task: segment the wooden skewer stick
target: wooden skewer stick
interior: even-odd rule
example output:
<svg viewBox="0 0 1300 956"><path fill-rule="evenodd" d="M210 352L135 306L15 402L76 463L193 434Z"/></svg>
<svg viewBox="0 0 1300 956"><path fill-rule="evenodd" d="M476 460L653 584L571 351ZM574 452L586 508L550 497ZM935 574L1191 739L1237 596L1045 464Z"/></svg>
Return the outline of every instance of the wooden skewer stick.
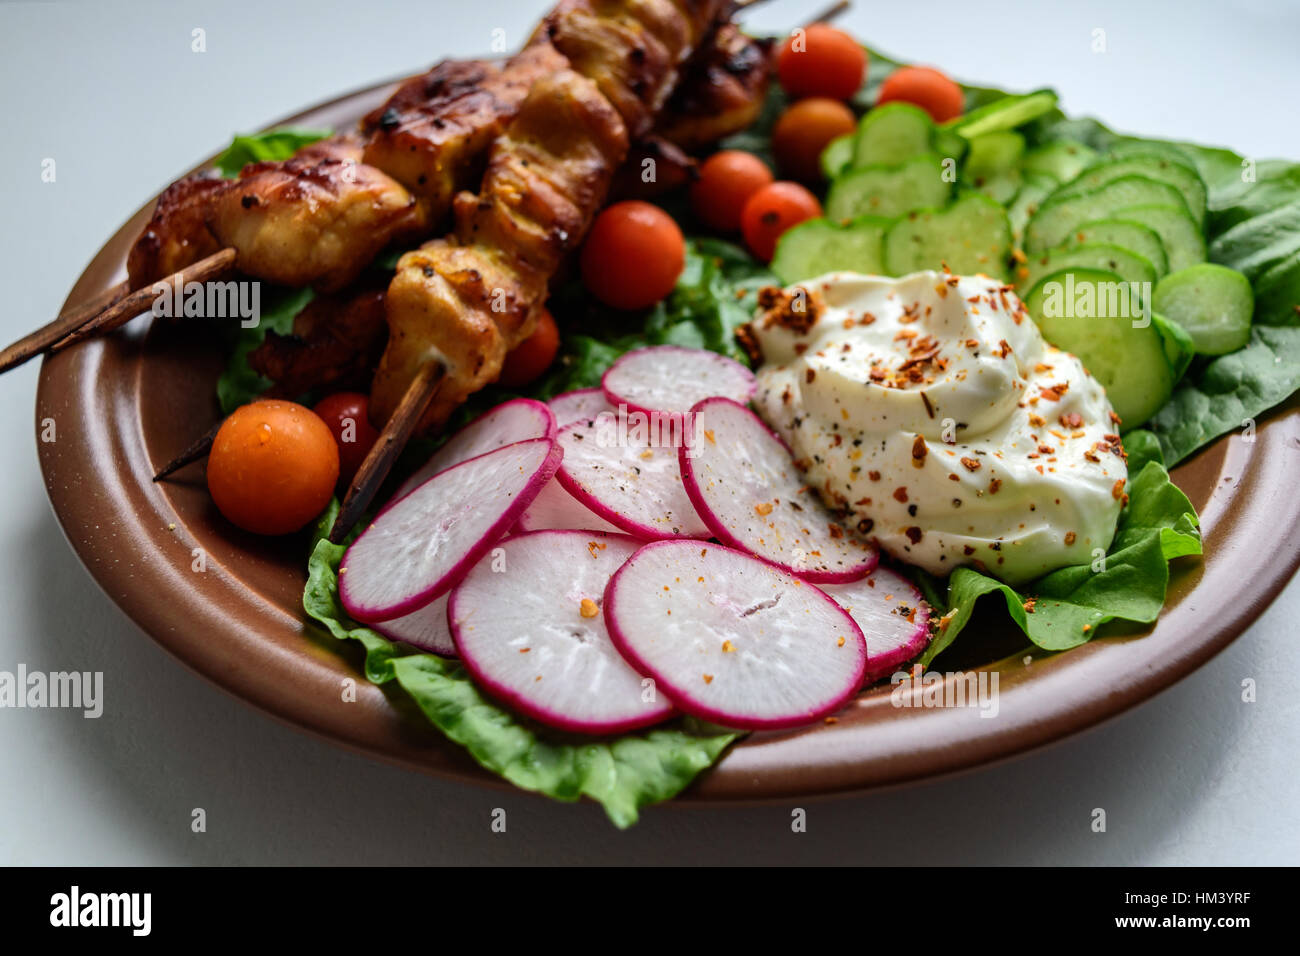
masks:
<svg viewBox="0 0 1300 956"><path fill-rule="evenodd" d="M446 370L444 364L435 361L425 364L408 387L399 405L389 420L355 476L345 497L329 537L335 545L342 541L366 509L391 469L398 456L407 444L445 375Z"/></svg>
<svg viewBox="0 0 1300 956"><path fill-rule="evenodd" d="M190 444L187 448L161 468L153 477L152 481L157 482L162 480L181 468L208 455L214 442L217 433L225 420L219 418L205 433Z"/></svg>
<svg viewBox="0 0 1300 956"><path fill-rule="evenodd" d="M128 282L124 280L102 293L62 314L53 321L21 338L0 352L0 373L24 363L32 357L42 352L130 293Z"/></svg>
<svg viewBox="0 0 1300 956"><path fill-rule="evenodd" d="M847 12L851 5L850 0L837 0L839 1L809 20L810 23L828 23Z"/></svg>
<svg viewBox="0 0 1300 956"><path fill-rule="evenodd" d="M156 288L160 285L177 284L182 287L190 282L204 282L232 272L236 259L235 249L228 248L219 251L151 285L134 291L51 345L47 350L51 355L94 336L112 331L148 309L158 294Z"/></svg>

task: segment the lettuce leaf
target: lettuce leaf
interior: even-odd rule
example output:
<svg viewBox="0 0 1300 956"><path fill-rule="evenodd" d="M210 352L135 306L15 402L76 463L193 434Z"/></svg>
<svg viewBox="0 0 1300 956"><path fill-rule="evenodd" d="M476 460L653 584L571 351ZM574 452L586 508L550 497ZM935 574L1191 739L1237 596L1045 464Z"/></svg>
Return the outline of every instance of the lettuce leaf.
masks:
<svg viewBox="0 0 1300 956"><path fill-rule="evenodd" d="M925 667L963 631L981 596L1000 594L1012 619L1034 645L1049 651L1060 651L1080 645L1095 637L1100 626L1117 619L1140 623L1155 622L1164 603L1171 559L1202 553L1197 515L1188 498L1173 484L1159 458L1154 436L1137 439L1146 460L1129 485L1129 501L1121 514L1115 539L1103 562L1062 568L1032 582L1022 593L993 578L971 568L958 568L949 577L947 597L937 608L947 612L938 635L919 660ZM939 598L931 581L932 604Z"/></svg>
<svg viewBox="0 0 1300 956"><path fill-rule="evenodd" d="M461 664L396 643L349 619L338 598L337 571L346 545L332 545L326 536L339 507L336 500L320 519L312 545L303 600L304 611L338 640L357 640L365 649L365 675L375 684L397 683L414 701L427 718L451 740L465 748L481 766L521 788L567 802L586 796L600 803L615 826L623 829L637 822L639 808L674 797L714 762L740 734L716 729L686 718L644 731L610 738L568 739L516 716L482 694Z"/></svg>
<svg viewBox="0 0 1300 956"><path fill-rule="evenodd" d="M257 324L248 328L233 324L230 331L234 338L227 366L217 381L217 395L223 414L229 414L239 407L255 399L273 384L249 366L247 356L263 343L268 332L273 331L285 336L292 332L294 318L315 296L310 288L296 289L276 288L269 290Z"/></svg>
<svg viewBox="0 0 1300 956"><path fill-rule="evenodd" d="M236 135L229 146L217 158L214 164L224 177L231 178L236 176L245 165L255 162L284 160L290 158L302 147L332 135L332 131L287 127L246 135Z"/></svg>

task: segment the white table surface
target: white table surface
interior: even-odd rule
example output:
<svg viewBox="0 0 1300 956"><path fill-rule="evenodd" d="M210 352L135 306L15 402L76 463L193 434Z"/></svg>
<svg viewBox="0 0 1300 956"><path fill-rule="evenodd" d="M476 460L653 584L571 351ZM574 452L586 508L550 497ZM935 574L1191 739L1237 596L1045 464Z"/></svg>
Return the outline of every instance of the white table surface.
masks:
<svg viewBox="0 0 1300 956"><path fill-rule="evenodd" d="M853 799L810 804L807 833L791 833L789 807L649 810L633 831L617 833L595 805L561 806L519 793L492 792L423 777L360 757L274 722L211 686L159 649L96 588L61 535L44 494L35 454L32 413L37 364L0 377L0 533L2 540L0 670L93 670L105 674L105 714L95 721L65 710L0 710L0 864L566 863L571 862L1193 864L1295 863L1300 840L1295 762L1300 743L1299 587L1295 584L1228 650L1170 691L1107 724L1042 752L956 778ZM0 4L0 113L6 120L0 163L0 276L5 293L0 335L6 342L52 317L85 262L128 215L167 181L228 138L337 93L417 69L442 56L486 53L497 27L516 45L544 7L542 2L420 0L401 3L127 2ZM1247 155L1300 157L1300 72L1294 65L1300 10L1294 3L1145 2L1097 0L1075 5L986 1L978 4L860 4L840 22L868 42L903 58L940 65L956 76L1012 89L1054 85L1070 113L1099 115L1115 128L1231 145ZM826 5L802 0L771 0L748 19L758 29L785 30ZM496 806L508 810L507 833L492 833L489 815ZM1242 703L1239 685L1248 676L1258 683L1258 702ZM1108 832L1089 829L1094 807L1107 809ZM191 833L191 811L206 810L207 833ZM194 28L206 30L206 53L190 51ZM1090 52L1097 28L1105 30L1108 54ZM57 161L55 183L40 179L46 157Z"/></svg>

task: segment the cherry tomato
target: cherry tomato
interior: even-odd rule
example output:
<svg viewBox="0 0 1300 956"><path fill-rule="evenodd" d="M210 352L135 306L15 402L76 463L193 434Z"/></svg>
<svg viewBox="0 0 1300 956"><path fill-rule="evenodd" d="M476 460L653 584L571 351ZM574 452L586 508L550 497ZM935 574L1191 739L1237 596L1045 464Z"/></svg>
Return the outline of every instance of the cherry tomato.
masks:
<svg viewBox="0 0 1300 956"><path fill-rule="evenodd" d="M259 400L238 409L229 416L218 431L208 459L207 474L208 488L220 512L236 526L257 534L276 535L297 531L322 512L332 497L339 473L339 451L329 427L308 408L289 401Z"/></svg>
<svg viewBox="0 0 1300 956"><path fill-rule="evenodd" d="M640 200L628 200L612 204L597 216L581 252L580 264L585 286L601 301L616 308L630 310L651 306L671 292L684 266L684 238L676 222L660 208Z"/></svg>
<svg viewBox="0 0 1300 956"><path fill-rule="evenodd" d="M534 332L506 355L498 380L499 384L509 387L519 387L530 383L542 375L554 360L559 348L559 333L554 319L547 309L541 308Z"/></svg>
<svg viewBox="0 0 1300 956"><path fill-rule="evenodd" d="M815 196L803 186L789 181L777 181L756 192L747 202L742 213L742 231L746 244L757 257L766 262L772 258L778 239L785 231L803 221L820 216L822 212L821 205Z"/></svg>
<svg viewBox="0 0 1300 956"><path fill-rule="evenodd" d="M937 122L942 123L960 116L964 107L964 94L956 83L940 71L927 67L902 67L885 79L880 88L877 105L895 101L911 103L925 110Z"/></svg>
<svg viewBox="0 0 1300 956"><path fill-rule="evenodd" d="M780 170L792 178L805 182L816 182L823 178L820 162L821 153L831 141L854 130L856 122L853 112L841 101L823 97L814 97L798 101L786 110L777 121L772 136L773 148Z"/></svg>
<svg viewBox="0 0 1300 956"><path fill-rule="evenodd" d="M730 233L738 231L745 202L759 189L772 182L774 177L765 163L753 154L739 150L722 150L712 155L699 167L697 180L692 184L690 195L693 211L702 222L716 231Z"/></svg>
<svg viewBox="0 0 1300 956"><path fill-rule="evenodd" d="M339 451L339 479L344 483L350 482L379 436L379 431L374 428L368 417L368 395L355 392L340 392L328 396L316 404L312 411L325 422L333 435Z"/></svg>
<svg viewBox="0 0 1300 956"><path fill-rule="evenodd" d="M847 100L860 88L867 70L867 53L850 35L820 22L794 32L782 48L778 57L777 70L781 86L793 98L816 96Z"/></svg>

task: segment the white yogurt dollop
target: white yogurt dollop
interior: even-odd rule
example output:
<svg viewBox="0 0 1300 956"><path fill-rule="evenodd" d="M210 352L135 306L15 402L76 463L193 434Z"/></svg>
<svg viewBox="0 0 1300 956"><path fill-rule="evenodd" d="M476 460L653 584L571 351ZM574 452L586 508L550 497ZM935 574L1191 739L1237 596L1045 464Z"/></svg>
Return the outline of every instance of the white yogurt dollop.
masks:
<svg viewBox="0 0 1300 956"><path fill-rule="evenodd" d="M961 565L974 565L1014 585L1063 566L1090 562L1112 542L1128 476L1113 412L1102 388L1074 356L1047 344L1010 287L984 276L966 277L923 271L897 279L836 272L765 297L764 309L749 327L762 355L755 405L763 417L790 444L809 481L832 506L848 507L861 530L896 558L942 575Z"/></svg>

